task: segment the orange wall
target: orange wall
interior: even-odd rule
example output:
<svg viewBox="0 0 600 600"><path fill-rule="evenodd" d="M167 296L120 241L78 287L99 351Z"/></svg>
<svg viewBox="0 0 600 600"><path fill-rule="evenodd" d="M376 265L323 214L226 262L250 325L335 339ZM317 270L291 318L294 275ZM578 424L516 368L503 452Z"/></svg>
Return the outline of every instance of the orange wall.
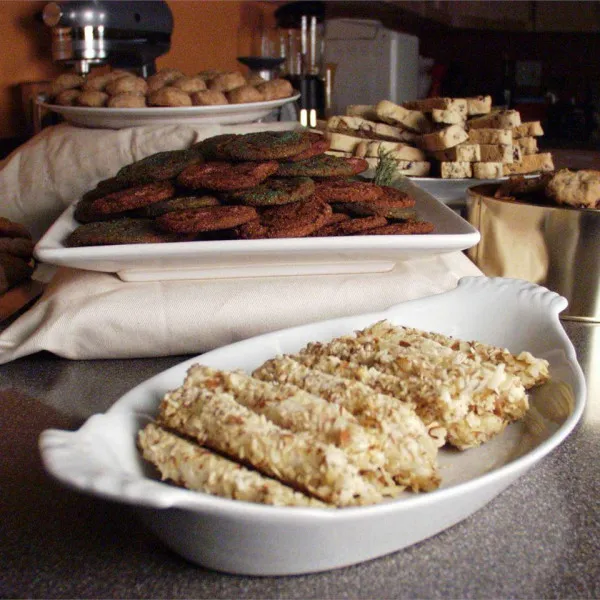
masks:
<svg viewBox="0 0 600 600"><path fill-rule="evenodd" d="M242 69L241 65L235 60L239 50L248 45L247 40L253 28L265 18L269 20L276 5L272 3L247 1L169 0L169 5L174 17L174 29L169 53L158 59L157 66L178 68L186 73L193 73L207 68ZM0 54L0 138L19 137L25 135L25 122L21 105L19 84L30 81L50 80L65 70L51 62L50 30L34 18L47 2L35 0L0 0L0 18L3 50Z"/></svg>

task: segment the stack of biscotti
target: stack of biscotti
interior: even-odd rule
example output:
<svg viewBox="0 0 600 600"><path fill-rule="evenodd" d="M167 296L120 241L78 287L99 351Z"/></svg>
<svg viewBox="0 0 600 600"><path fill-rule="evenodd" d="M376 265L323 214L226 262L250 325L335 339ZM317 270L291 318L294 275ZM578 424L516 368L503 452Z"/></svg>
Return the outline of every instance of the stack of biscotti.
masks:
<svg viewBox="0 0 600 600"><path fill-rule="evenodd" d="M443 178L462 178L493 179L512 174L519 174L554 170L551 153L539 153L536 139L544 134L540 121L522 123L519 111L493 109L491 95L463 98L430 98L397 104L384 99L375 105L353 105L348 107L346 116L334 116L324 123L324 134L330 141L332 153L365 157L372 167L376 167L382 152L398 161L398 173L413 176L433 175Z"/></svg>
<svg viewBox="0 0 600 600"><path fill-rule="evenodd" d="M348 157L353 156L364 158L371 168L376 168L379 161L380 152L384 151L397 162L397 170L399 174L414 176L426 176L430 173L431 164L427 159L424 151L416 147L415 141L419 134L415 131L416 123L413 129L389 124L376 119L376 115L367 113L365 115L351 114L339 116L333 116L324 123L324 132L330 143L329 154Z"/></svg>

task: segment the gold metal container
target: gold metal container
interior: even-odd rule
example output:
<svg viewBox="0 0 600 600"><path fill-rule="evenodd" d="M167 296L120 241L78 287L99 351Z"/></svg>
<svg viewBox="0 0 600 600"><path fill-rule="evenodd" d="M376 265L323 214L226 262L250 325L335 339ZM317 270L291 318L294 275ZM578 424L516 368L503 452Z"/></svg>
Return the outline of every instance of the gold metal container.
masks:
<svg viewBox="0 0 600 600"><path fill-rule="evenodd" d="M469 256L485 275L524 279L545 286L567 298L569 305L561 315L562 319L596 322L600 322L600 210L541 205L493 198L498 184L486 184L472 187L467 190L467 220L480 231L480 243L467 251Z"/></svg>

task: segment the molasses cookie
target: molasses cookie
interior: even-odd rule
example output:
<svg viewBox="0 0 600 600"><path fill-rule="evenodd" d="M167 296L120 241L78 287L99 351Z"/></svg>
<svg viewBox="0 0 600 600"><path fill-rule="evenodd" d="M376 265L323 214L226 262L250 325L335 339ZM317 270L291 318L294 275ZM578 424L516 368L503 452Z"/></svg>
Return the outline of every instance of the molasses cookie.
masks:
<svg viewBox="0 0 600 600"><path fill-rule="evenodd" d="M371 201L381 196L383 192L381 187L371 183L358 181L350 179L336 179L334 180L318 182L315 187L314 195L326 202L346 202Z"/></svg>
<svg viewBox="0 0 600 600"><path fill-rule="evenodd" d="M354 235L361 235L372 229L386 225L387 221L384 217L376 216L371 217L357 218L346 220L322 227L319 231L319 235L325 237L347 236Z"/></svg>
<svg viewBox="0 0 600 600"><path fill-rule="evenodd" d="M274 130L240 135L228 142L223 149L230 159L245 161L285 160L308 149L313 144L313 136L307 132L287 131L275 132ZM306 173L298 173L299 177Z"/></svg>
<svg viewBox="0 0 600 600"><path fill-rule="evenodd" d="M235 191L226 195L225 200L231 203L238 203L251 206L267 206L285 204L299 201L308 197L313 193L315 186L313 180L307 177L285 178L270 177L263 183L247 190Z"/></svg>
<svg viewBox="0 0 600 600"><path fill-rule="evenodd" d="M175 188L171 182L164 181L137 186L113 193L95 200L91 204L91 210L102 215L118 213L144 207L150 204L171 198L175 195Z"/></svg>
<svg viewBox="0 0 600 600"><path fill-rule="evenodd" d="M177 177L177 183L182 186L193 189L201 188L219 191L231 191L251 188L259 184L277 171L279 165L276 161L260 162L244 162L231 164L226 162L213 161L189 166Z"/></svg>
<svg viewBox="0 0 600 600"><path fill-rule="evenodd" d="M409 221L407 222L403 222L393 223L373 228L364 232L365 235L401 235L424 234L428 234L434 231L434 227L433 223L425 221Z"/></svg>
<svg viewBox="0 0 600 600"><path fill-rule="evenodd" d="M330 147L330 141L321 134L309 133L311 144L308 149L292 157L290 157L286 160L294 162L303 161L318 155L324 154Z"/></svg>
<svg viewBox="0 0 600 600"><path fill-rule="evenodd" d="M187 149L185 150L177 150L158 152L121 168L117 173L115 177L116 181L126 181L131 185L135 185L157 181L162 181L175 178L187 167L202 162L202 158L197 152Z"/></svg>
<svg viewBox="0 0 600 600"><path fill-rule="evenodd" d="M219 201L216 197L209 195L192 195L190 196L182 196L159 202L150 205L145 208L145 214L149 217L154 218L170 212L221 205Z"/></svg>
<svg viewBox="0 0 600 600"><path fill-rule="evenodd" d="M178 211L167 213L157 218L156 223L159 228L168 232L187 234L193 234L223 229L230 229L257 218L258 214L254 208L247 206L210 206L201 208Z"/></svg>
<svg viewBox="0 0 600 600"><path fill-rule="evenodd" d="M331 177L351 177L368 169L368 164L363 158L353 157L348 158L333 156L326 154L321 154L305 160L293 162L285 162L280 165L279 176L299 176L320 177L324 178Z"/></svg>
<svg viewBox="0 0 600 600"><path fill-rule="evenodd" d="M65 239L64 246L73 247L146 243L163 243L177 241L177 236L157 230L152 219L147 219L122 218L114 220L99 222L87 223L79 226Z"/></svg>
<svg viewBox="0 0 600 600"><path fill-rule="evenodd" d="M294 237L305 237L322 227L331 214L332 210L328 204L315 199L310 199L283 205L270 207L262 211L257 219L239 227L236 230L239 239L285 238Z"/></svg>

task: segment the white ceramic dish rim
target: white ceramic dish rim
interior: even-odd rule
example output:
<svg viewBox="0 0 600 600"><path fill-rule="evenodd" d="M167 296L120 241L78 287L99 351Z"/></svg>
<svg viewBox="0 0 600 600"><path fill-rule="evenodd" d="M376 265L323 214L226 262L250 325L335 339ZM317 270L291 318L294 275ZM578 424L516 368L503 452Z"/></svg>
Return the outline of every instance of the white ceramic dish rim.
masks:
<svg viewBox="0 0 600 600"><path fill-rule="evenodd" d="M78 431L45 430L40 439L40 447L45 466L54 477L68 486L103 497L135 505L158 509L179 508L196 512L221 513L248 518L267 519L277 522L290 519L330 521L368 518L374 514L408 511L465 495L494 481L509 478L512 474L526 471L560 444L573 430L583 414L586 392L585 381L573 347L558 319L558 315L567 305L566 299L540 286L522 281L501 278L463 277L456 289L439 295L400 304L382 312L330 320L266 334L236 343L187 360L136 386L115 403L105 414L92 416ZM544 294L549 322L562 343L562 347L554 349L565 353L566 361L572 371L577 389L573 390L575 402L571 413L556 431L534 448L508 463L470 480L425 494L365 507L351 507L332 511L313 508L268 506L226 499L187 490L143 477L132 478L130 474L115 468L110 474L104 473L92 484L71 471L63 471L60 452L65 446L76 450L80 438L96 420L138 415L131 405L140 402L135 398L139 392L151 387L172 373L181 372L195 362L210 363L211 358L226 350L232 350L249 343L256 344L281 335L293 335L307 328L350 322L359 318L371 322L386 317L391 313L423 301L434 302L448 300L449 296L496 285L514 286L515 294Z"/></svg>
<svg viewBox="0 0 600 600"><path fill-rule="evenodd" d="M40 102L41 106L47 109L64 115L83 116L89 115L96 117L102 116L111 117L125 117L129 116L133 118L142 117L172 117L176 116L189 117L195 117L209 115L213 116L222 114L239 113L246 111L271 110L300 99L300 94L295 94L286 98L260 102L202 106L164 107L124 108L90 107L68 106L57 105L46 102Z"/></svg>

